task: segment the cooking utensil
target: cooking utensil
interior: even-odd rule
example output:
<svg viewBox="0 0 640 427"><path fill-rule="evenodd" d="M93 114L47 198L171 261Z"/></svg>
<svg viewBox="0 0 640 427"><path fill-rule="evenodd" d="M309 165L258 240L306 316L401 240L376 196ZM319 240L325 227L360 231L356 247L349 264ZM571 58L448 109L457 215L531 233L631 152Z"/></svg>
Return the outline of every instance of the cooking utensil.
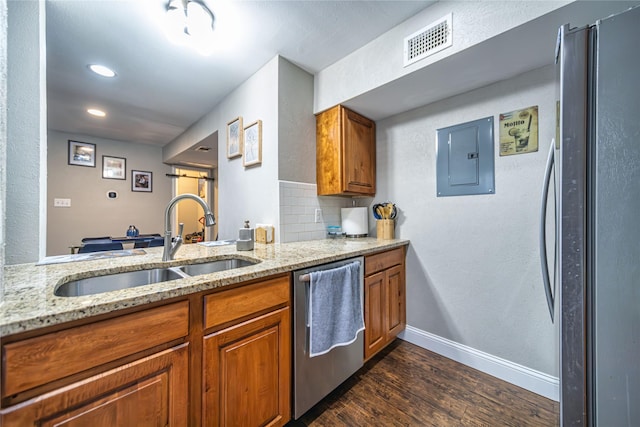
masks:
<svg viewBox="0 0 640 427"><path fill-rule="evenodd" d="M378 220L382 219L382 214L381 205L379 204L374 204L372 208L373 212L374 218Z"/></svg>
<svg viewBox="0 0 640 427"><path fill-rule="evenodd" d="M374 204L372 208L373 212L374 218L378 220L383 219L395 219L397 214L397 210L395 204L389 202L380 203Z"/></svg>

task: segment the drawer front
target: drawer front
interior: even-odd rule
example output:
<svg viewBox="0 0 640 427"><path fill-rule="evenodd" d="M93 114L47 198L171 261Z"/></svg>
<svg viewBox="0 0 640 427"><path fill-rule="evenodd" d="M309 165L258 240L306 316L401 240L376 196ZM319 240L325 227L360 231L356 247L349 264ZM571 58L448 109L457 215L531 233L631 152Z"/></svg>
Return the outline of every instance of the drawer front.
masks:
<svg viewBox="0 0 640 427"><path fill-rule="evenodd" d="M181 427L187 425L189 401L188 377L189 365L189 346L185 343L124 365L70 384L13 406L0 410L0 425L7 427L43 426L71 427L168 426Z"/></svg>
<svg viewBox="0 0 640 427"><path fill-rule="evenodd" d="M2 395L5 397L118 359L188 335L189 329L189 301L179 302L110 319L12 343L3 346L4 365Z"/></svg>
<svg viewBox="0 0 640 427"><path fill-rule="evenodd" d="M290 296L289 275L275 278L250 285L240 287L205 296L204 300L205 316L204 323L206 329L231 322L271 308L290 305Z"/></svg>
<svg viewBox="0 0 640 427"><path fill-rule="evenodd" d="M404 247L399 248L365 257L365 277L391 267L395 265L399 265L403 263L404 255Z"/></svg>
<svg viewBox="0 0 640 427"><path fill-rule="evenodd" d="M397 248L386 252L382 252L378 254L368 256L364 258L364 275L368 276L393 266L402 264L404 260L404 248Z"/></svg>

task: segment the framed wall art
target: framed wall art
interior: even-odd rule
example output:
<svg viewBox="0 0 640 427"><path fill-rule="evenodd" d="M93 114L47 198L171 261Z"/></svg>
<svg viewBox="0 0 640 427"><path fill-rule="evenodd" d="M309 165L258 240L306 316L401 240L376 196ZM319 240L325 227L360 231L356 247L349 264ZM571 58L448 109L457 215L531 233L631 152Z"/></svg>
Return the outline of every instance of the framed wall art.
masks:
<svg viewBox="0 0 640 427"><path fill-rule="evenodd" d="M242 117L238 117L227 123L227 158L231 159L242 155L243 134L243 130Z"/></svg>
<svg viewBox="0 0 640 427"><path fill-rule="evenodd" d="M132 191L137 192L152 192L152 172L144 171L132 170Z"/></svg>
<svg viewBox="0 0 640 427"><path fill-rule="evenodd" d="M262 120L258 120L244 128L243 160L243 167L261 164L262 160Z"/></svg>
<svg viewBox="0 0 640 427"><path fill-rule="evenodd" d="M102 178L107 179L113 179L126 180L126 159L124 158L108 156L102 155L102 165L103 169L102 174Z"/></svg>
<svg viewBox="0 0 640 427"><path fill-rule="evenodd" d="M500 131L499 136L500 150L499 155L502 156L524 154L538 151L538 106L534 106L523 109L500 114L499 119L499 127Z"/></svg>
<svg viewBox="0 0 640 427"><path fill-rule="evenodd" d="M95 167L96 165L95 161L96 153L96 144L82 142L70 140L68 140L68 164L73 165L89 167Z"/></svg>

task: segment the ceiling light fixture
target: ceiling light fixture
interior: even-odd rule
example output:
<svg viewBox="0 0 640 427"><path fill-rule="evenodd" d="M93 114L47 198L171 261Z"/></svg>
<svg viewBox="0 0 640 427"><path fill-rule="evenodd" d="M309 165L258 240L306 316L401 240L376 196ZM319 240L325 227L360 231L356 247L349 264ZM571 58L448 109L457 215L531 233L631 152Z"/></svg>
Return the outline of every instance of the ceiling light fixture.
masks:
<svg viewBox="0 0 640 427"><path fill-rule="evenodd" d="M213 45L213 32L214 16L210 9L200 0L170 0L167 7L167 17L165 29L167 37L175 44L191 46L197 50L201 55L208 55L212 53Z"/></svg>
<svg viewBox="0 0 640 427"><path fill-rule="evenodd" d="M97 117L105 117L106 115L107 114L103 111L98 109L87 109L87 113Z"/></svg>
<svg viewBox="0 0 640 427"><path fill-rule="evenodd" d="M89 67L88 68L95 73L101 76L111 78L116 76L116 72L111 69L110 68L103 65L95 64L91 64L87 66Z"/></svg>

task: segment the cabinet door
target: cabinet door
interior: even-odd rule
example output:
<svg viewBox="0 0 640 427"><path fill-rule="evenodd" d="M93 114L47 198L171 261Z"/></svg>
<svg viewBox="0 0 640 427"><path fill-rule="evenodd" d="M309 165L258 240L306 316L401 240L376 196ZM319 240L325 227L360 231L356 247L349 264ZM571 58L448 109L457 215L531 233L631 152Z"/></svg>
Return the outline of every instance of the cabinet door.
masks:
<svg viewBox="0 0 640 427"><path fill-rule="evenodd" d="M342 155L342 146L340 120L341 109L339 105L319 114L316 118L316 171L317 195L333 195L340 194L344 191L342 187Z"/></svg>
<svg viewBox="0 0 640 427"><path fill-rule="evenodd" d="M386 271L387 292L386 299L387 308L386 323L386 331L387 341L391 341L405 328L406 322L406 303L405 290L404 265L399 265L391 268Z"/></svg>
<svg viewBox="0 0 640 427"><path fill-rule="evenodd" d="M344 155L342 156L343 166L343 191L348 192L363 194L375 195L375 170L376 166L375 151L375 123L372 121L347 109L343 109L343 139Z"/></svg>
<svg viewBox="0 0 640 427"><path fill-rule="evenodd" d="M284 308L209 335L204 338L204 355L203 426L282 426L290 419L290 371L291 367L290 326L290 308Z"/></svg>
<svg viewBox="0 0 640 427"><path fill-rule="evenodd" d="M386 298L386 271L382 271L365 278L365 353L365 359L366 361L386 345L386 333L385 310L386 306L385 302Z"/></svg>
<svg viewBox="0 0 640 427"><path fill-rule="evenodd" d="M7 427L37 426L94 427L133 426L139 427L172 426L186 426L188 409L188 344L183 344L81 381L5 409L0 412L0 425Z"/></svg>

